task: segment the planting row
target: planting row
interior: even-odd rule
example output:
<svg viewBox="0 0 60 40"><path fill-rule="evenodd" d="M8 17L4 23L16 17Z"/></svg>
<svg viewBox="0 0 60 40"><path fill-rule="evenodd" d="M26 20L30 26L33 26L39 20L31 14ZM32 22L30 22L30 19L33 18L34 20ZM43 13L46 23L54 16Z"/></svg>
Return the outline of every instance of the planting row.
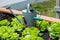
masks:
<svg viewBox="0 0 60 40"><path fill-rule="evenodd" d="M34 26L30 27L26 27L17 21L16 18L12 18L12 22L9 22L9 21L5 19L5 20L0 21L0 40L47 40L51 38L51 40L56 40L57 37L59 40L60 36L60 30L59 32L60 28L60 23L55 23L51 22L51 23L48 22L43 20L42 22L40 21L36 21L36 27ZM22 20L22 17L21 16L17 16L18 18ZM38 27L38 28L37 29L37 27Z"/></svg>

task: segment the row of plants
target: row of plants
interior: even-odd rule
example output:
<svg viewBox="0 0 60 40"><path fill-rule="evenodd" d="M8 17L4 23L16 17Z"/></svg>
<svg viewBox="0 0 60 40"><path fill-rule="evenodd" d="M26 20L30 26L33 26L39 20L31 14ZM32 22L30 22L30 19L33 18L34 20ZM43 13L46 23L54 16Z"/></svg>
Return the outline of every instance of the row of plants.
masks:
<svg viewBox="0 0 60 40"><path fill-rule="evenodd" d="M56 13L54 9L54 8L56 5L56 0L50 0L42 2L35 4L33 4L32 7L33 9L39 11L40 13L41 14L47 16L56 18L54 17L56 17ZM51 14L52 14L52 15L51 16Z"/></svg>
<svg viewBox="0 0 60 40"><path fill-rule="evenodd" d="M49 35L52 40L57 40L60 39L60 23L56 23L56 22L47 22L47 21L42 21L42 23L40 21L37 21L37 26L39 26L40 29L40 31L44 32L45 31L47 30L47 32L49 32ZM41 25L40 24L41 24ZM40 25L40 26L39 25Z"/></svg>
<svg viewBox="0 0 60 40"><path fill-rule="evenodd" d="M54 7L56 4L56 0L50 0L42 2L32 5L32 8L36 10L41 12L49 10L54 9Z"/></svg>
<svg viewBox="0 0 60 40"><path fill-rule="evenodd" d="M21 24L15 19L17 18L13 18L11 23L10 21L9 23L9 21L5 19L5 20L0 21L0 40L18 40L19 38L19 33L18 35L17 30L18 32L22 30L24 27L25 26Z"/></svg>
<svg viewBox="0 0 60 40"><path fill-rule="evenodd" d="M12 18L12 22L9 22L9 21L5 19L5 20L0 21L0 40L43 40L43 38L39 36L38 35L40 31L41 30L39 30L35 27L28 28L27 26L27 28L16 20L16 18ZM23 19L19 17L21 16L16 16L19 18L22 20Z"/></svg>
<svg viewBox="0 0 60 40"><path fill-rule="evenodd" d="M37 21L37 24L36 25L37 25L37 27L34 26L33 27L26 27L17 21L16 18L12 18L12 22L11 23L9 21L5 20L0 21L0 40L44 40L44 38L42 36L47 37L43 35L44 34L44 32L50 32L48 34L50 38L53 40L55 40L55 38L57 38L57 37L60 38L60 23L51 22L50 24L49 22L45 21L44 20L41 22L41 21ZM16 16L22 20L20 17L20 16ZM37 28L38 27L38 28ZM47 30L47 31L46 31Z"/></svg>

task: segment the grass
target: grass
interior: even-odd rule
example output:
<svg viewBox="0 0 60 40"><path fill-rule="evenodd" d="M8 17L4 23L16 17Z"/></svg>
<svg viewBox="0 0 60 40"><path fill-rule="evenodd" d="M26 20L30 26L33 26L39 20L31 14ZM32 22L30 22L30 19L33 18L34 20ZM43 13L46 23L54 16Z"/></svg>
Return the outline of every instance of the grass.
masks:
<svg viewBox="0 0 60 40"><path fill-rule="evenodd" d="M56 3L56 1L54 0L48 0L50 1L46 1L39 3L32 5L32 8L40 12L40 14L51 17L56 17L56 13L54 9L54 7Z"/></svg>

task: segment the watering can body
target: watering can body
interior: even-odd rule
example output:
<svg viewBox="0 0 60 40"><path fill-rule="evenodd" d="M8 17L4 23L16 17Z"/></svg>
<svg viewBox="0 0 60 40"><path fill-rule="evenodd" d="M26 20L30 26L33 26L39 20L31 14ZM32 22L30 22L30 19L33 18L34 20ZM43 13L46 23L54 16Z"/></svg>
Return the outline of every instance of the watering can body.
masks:
<svg viewBox="0 0 60 40"><path fill-rule="evenodd" d="M30 27L34 26L35 21L34 18L34 16L35 18L37 13L33 11L34 12L27 12L27 10L23 10L22 13L23 17L24 16L28 26Z"/></svg>

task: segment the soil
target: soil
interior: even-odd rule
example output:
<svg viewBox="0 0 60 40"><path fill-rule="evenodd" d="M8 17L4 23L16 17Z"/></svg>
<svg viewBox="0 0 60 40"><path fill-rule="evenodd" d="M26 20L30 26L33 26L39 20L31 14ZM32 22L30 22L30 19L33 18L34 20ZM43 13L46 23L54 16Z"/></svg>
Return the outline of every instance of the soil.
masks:
<svg viewBox="0 0 60 40"><path fill-rule="evenodd" d="M10 22L11 22L13 17L15 17L11 14L5 13L0 13L0 21L6 19Z"/></svg>
<svg viewBox="0 0 60 40"><path fill-rule="evenodd" d="M49 34L48 30L43 31L45 32L40 32L43 34L42 37L44 40L49 40L50 36L49 38Z"/></svg>

